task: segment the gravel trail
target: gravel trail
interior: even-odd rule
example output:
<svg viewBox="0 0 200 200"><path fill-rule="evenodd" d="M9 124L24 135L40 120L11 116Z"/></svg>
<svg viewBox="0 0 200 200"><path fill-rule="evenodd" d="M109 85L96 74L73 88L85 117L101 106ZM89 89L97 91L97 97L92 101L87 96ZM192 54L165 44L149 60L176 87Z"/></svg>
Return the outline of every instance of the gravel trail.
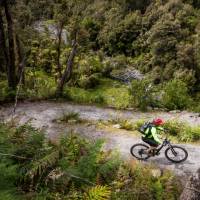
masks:
<svg viewBox="0 0 200 200"><path fill-rule="evenodd" d="M93 106L80 105L68 103L52 102L42 101L44 102L31 102L19 103L14 117L20 125L29 121L36 128L44 129L47 136L54 141L62 133L67 134L71 130L91 139L104 138L106 142L105 149L118 149L122 157L126 159L133 159L131 156L129 151L131 146L136 143L140 143L141 139L136 136L130 134L126 131L122 130L110 131L98 128L95 124L81 124L68 126L65 124L57 123L54 121L64 114L62 113L73 112L77 112L80 114L80 118L92 121L107 120L119 118L128 119L132 120L133 122L140 119L151 120L156 117L161 117L166 120L176 120L186 122L192 126L200 125L200 117L198 113L193 113L185 111L176 113L172 112L157 112L159 111L143 113L136 111L122 111L106 108L100 108ZM162 168L166 168L172 170L178 175L182 175L186 177L197 170L200 166L200 145L182 144L178 144L184 147L189 153L188 159L184 163L178 164L172 163L165 158L164 153L164 149L158 157L151 158L146 162L155 164ZM0 120L7 120L11 119L12 105L7 105L5 106L0 106Z"/></svg>

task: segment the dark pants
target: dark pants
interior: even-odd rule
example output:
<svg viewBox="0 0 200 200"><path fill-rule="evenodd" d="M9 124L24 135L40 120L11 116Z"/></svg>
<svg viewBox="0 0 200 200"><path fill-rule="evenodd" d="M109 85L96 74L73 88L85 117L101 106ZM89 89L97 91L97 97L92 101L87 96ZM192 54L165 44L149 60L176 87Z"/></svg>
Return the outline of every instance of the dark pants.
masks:
<svg viewBox="0 0 200 200"><path fill-rule="evenodd" d="M156 147L160 145L155 141L155 140L143 137L142 136L142 140L146 143L153 147Z"/></svg>

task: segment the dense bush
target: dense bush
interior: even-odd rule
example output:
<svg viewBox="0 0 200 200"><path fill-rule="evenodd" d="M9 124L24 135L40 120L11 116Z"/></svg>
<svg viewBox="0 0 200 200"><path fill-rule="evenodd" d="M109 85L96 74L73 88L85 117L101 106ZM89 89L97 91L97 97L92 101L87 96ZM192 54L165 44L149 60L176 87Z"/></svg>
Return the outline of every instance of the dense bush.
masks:
<svg viewBox="0 0 200 200"><path fill-rule="evenodd" d="M133 105L140 108L140 109L145 110L146 110L148 106L154 106L155 102L155 96L154 98L155 93L155 89L151 82L152 81L146 80L148 79L145 79L141 80L133 80L131 84L130 90L131 96L132 94Z"/></svg>
<svg viewBox="0 0 200 200"><path fill-rule="evenodd" d="M88 77L85 75L81 75L77 82L78 86L81 88L87 89L91 88L95 88L99 83L100 82L99 80L101 76L101 74L97 73L95 73Z"/></svg>
<svg viewBox="0 0 200 200"><path fill-rule="evenodd" d="M94 103L102 105L104 105L121 109L127 108L132 106L131 103L131 97L128 91L128 86L120 84L122 83L110 79L104 78L100 79L100 84L98 85L93 89L86 89L75 87L70 87L66 88L65 93L64 91L65 98L79 103Z"/></svg>
<svg viewBox="0 0 200 200"><path fill-rule="evenodd" d="M162 97L162 101L165 107L169 108L170 109L185 109L190 106L191 106L192 101L188 93L188 89L186 84L180 80L177 80L176 79L169 81L164 87L164 93Z"/></svg>
<svg viewBox="0 0 200 200"><path fill-rule="evenodd" d="M199 43L200 39L199 18L199 1L189 0L175 0L162 1L138 0L133 2L132 0L93 1L75 2L70 0L54 2L49 0L30 2L26 0L18 1L14 4L10 5L10 13L13 19L13 27L15 38L13 62L16 63L15 69L17 77L19 76L19 67L23 60L26 68L25 73L26 78L25 85L21 93L20 98L30 98L39 99L51 96L66 65L72 45L74 33L77 31L77 37L78 49L74 60L73 71L67 86L79 87L85 89L89 89L98 88L101 81L98 77L109 78L112 70L117 69L123 70L127 67L134 67L140 70L144 74L148 73L155 84L162 84L173 79L178 79L184 82L186 87L190 90L190 96L195 96L200 90L200 69L199 64L200 56ZM6 43L8 39L6 18L3 14L2 20L5 34L6 49L0 48L0 79L2 80L0 84L0 101L12 100L16 92L8 90L6 81L6 58L3 54L8 51L9 44ZM160 103L152 101L150 96L146 94L139 99L133 98L134 103L139 107L143 109L149 105L160 106ZM178 102L173 98L174 103L162 102L170 109L186 109L189 104L185 99ZM98 93L95 99L91 97L88 102L101 101L108 98ZM118 106L124 108L129 106L128 100L129 94L125 94L125 103L120 102ZM113 89L109 104L115 104L115 89ZM58 33L61 27L66 37L59 40ZM143 90L140 94L144 95L143 84L140 90ZM45 76L40 74L44 72Z"/></svg>
<svg viewBox="0 0 200 200"><path fill-rule="evenodd" d="M141 26L141 16L139 12L133 12L128 14L118 22L114 18L114 17L118 11L114 9L111 9L110 13L105 17L107 17L105 26L104 27L99 35L100 44L104 47L104 49L108 55L111 55L119 53L123 53L127 55L134 55L136 50L135 49L134 43L137 37L140 33Z"/></svg>
<svg viewBox="0 0 200 200"><path fill-rule="evenodd" d="M150 199L177 199L180 192L179 181L169 173L164 171L162 175L158 176L153 175L153 168L139 165L135 163L126 164L120 161L116 155L110 152L102 152L103 141L99 141L92 143L78 137L74 135L70 135L61 139L59 143L55 145L45 139L44 135L39 131L26 124L17 128L9 125L0 124L0 147L2 153L0 159L0 196L4 195L4 199L33 199L50 199L54 200L59 199L100 199L104 200L113 199L120 199L124 197L126 200L140 198L145 200ZM145 195L141 194L145 187Z"/></svg>

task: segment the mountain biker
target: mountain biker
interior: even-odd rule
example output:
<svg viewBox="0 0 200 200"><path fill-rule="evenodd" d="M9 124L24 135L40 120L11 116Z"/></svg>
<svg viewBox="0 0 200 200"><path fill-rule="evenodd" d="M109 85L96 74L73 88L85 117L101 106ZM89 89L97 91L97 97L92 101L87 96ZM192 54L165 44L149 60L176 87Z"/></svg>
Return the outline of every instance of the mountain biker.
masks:
<svg viewBox="0 0 200 200"><path fill-rule="evenodd" d="M164 128L162 126L164 125L164 121L160 118L156 118L158 119L154 119L149 125L144 132L142 138L142 140L146 143L150 145L150 147L148 151L148 152L151 156L152 154L154 155L155 150L162 142L160 138L160 135L161 131L164 131Z"/></svg>

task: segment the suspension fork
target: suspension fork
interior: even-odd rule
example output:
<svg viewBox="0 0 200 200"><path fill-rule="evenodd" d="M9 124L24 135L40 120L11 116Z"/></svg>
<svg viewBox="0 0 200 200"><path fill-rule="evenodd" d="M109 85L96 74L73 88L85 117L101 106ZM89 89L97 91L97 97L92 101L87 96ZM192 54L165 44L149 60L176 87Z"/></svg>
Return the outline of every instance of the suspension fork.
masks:
<svg viewBox="0 0 200 200"><path fill-rule="evenodd" d="M175 157L176 155L177 157L177 154L175 150L174 150L172 145L170 144L167 145L169 146L171 150Z"/></svg>

